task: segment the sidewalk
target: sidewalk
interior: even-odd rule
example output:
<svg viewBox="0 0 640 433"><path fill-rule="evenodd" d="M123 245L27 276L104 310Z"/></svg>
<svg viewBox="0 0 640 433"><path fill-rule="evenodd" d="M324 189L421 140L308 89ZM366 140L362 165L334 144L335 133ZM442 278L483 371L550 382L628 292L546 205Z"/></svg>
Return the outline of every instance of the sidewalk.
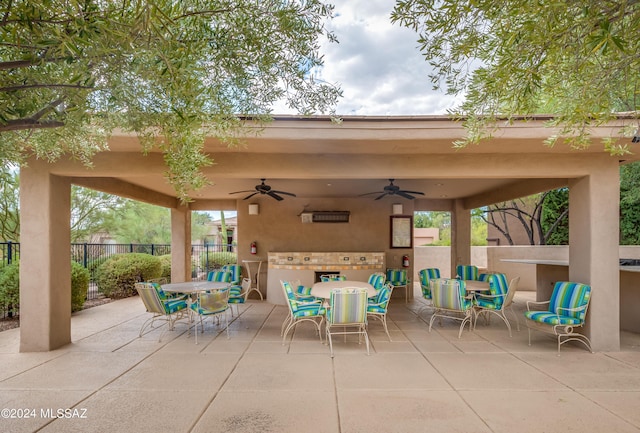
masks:
<svg viewBox="0 0 640 433"><path fill-rule="evenodd" d="M494 319L488 327L479 321L478 328L457 338L458 323L447 321L428 333L428 310L417 316L423 300L408 304L394 299L388 321L393 342L389 342L378 320L370 323L371 356L355 340L334 342L335 358L330 359L328 346L321 344L311 325L302 323L284 347L281 342L280 327L286 315L286 308L254 300L240 307L241 315L232 322L229 341L221 327L210 324L196 346L184 322L158 340L160 329L138 337L139 328L148 316L137 296L92 308L72 315L72 344L50 353L18 353L19 329L0 332L0 408L4 408L0 422L1 432L316 432L339 433L374 432L565 432L640 432L640 335L623 333L621 352L591 354L579 345L566 344L558 358L555 339L536 332L529 347L526 327L509 337L504 323ZM516 299L521 309L530 293L518 293Z"/></svg>

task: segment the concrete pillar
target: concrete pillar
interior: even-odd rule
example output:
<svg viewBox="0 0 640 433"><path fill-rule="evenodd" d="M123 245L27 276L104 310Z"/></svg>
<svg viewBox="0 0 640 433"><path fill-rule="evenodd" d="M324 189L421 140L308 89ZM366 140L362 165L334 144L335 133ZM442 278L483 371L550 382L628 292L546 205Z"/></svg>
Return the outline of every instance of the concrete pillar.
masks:
<svg viewBox="0 0 640 433"><path fill-rule="evenodd" d="M20 269L20 352L34 352L54 350L71 342L71 269L70 246L70 179L56 176L50 174L46 163L32 159L27 167L21 169L20 178L20 213L21 225L20 240L21 246Z"/></svg>
<svg viewBox="0 0 640 433"><path fill-rule="evenodd" d="M589 284L592 288L592 296L586 323L585 333L589 336L594 351L620 351L619 300L619 172L617 160L612 160L598 165L591 175L570 181L569 210L569 252L570 256L569 277L571 281Z"/></svg>
<svg viewBox="0 0 640 433"><path fill-rule="evenodd" d="M451 212L451 273L452 279L456 274L456 267L460 264L471 264L471 214L470 210L464 208L462 200L455 200Z"/></svg>
<svg viewBox="0 0 640 433"><path fill-rule="evenodd" d="M182 282L191 280L191 209L187 206L180 206L180 208L171 208L171 226L172 232L171 247L172 255L171 270L172 282Z"/></svg>

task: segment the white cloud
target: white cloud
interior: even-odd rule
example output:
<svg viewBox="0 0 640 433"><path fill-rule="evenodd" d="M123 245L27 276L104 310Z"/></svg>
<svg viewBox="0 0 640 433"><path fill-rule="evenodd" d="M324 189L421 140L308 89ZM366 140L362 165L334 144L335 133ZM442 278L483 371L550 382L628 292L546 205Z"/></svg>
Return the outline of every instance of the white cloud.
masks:
<svg viewBox="0 0 640 433"><path fill-rule="evenodd" d="M339 102L336 110L338 115L410 115L443 114L455 105L455 99L441 91L434 91L428 76L430 67L417 48L417 34L409 29L390 24L390 16L395 0L335 0L335 17L328 26L337 36L339 43L327 43L323 45L324 67L319 73L320 78L330 83L338 84L343 90L343 97ZM278 115L287 112L276 109Z"/></svg>

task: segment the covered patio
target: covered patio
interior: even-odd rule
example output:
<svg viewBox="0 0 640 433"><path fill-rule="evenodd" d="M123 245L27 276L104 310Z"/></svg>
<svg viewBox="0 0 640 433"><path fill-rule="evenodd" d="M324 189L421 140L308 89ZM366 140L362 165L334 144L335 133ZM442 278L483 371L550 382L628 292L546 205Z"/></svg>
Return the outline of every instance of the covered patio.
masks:
<svg viewBox="0 0 640 433"><path fill-rule="evenodd" d="M312 326L300 325L283 346L279 330L286 313L285 307L253 300L240 307L241 315L232 322L230 340L222 328L210 324L196 345L183 322L157 342L161 328L137 337L140 326L148 316L138 298L128 298L79 312L71 318L73 343L45 353L19 353L19 330L0 332L0 401L2 408L32 410L35 416L0 419L2 431L23 432L222 432L300 432L352 433L364 431L410 432L491 432L495 433L555 431L607 432L637 432L640 427L640 339L638 334L621 333L621 351L590 353L580 346L566 345L558 358L554 339L544 334L534 334L531 347L527 345L527 331L523 328L510 339L503 324L494 319L488 326L479 322L475 332L466 331L457 339L458 324L446 320L428 333L428 313L417 314L423 300L393 304L388 316L392 343L378 323L370 323L371 356L352 338L346 345L339 338L334 343L335 357L330 359L328 346L320 344ZM533 293L519 293L516 302L520 312ZM56 418L59 409L71 415Z"/></svg>
<svg viewBox="0 0 640 433"><path fill-rule="evenodd" d="M52 351L74 342L70 311L69 246L70 186L75 184L171 208L172 220L172 281L190 280L190 216L192 210L237 210L239 260L268 260L269 253L293 251L324 252L372 251L384 253L386 268L401 267L404 254L412 261L413 250L389 247L391 205L402 203L404 215L412 215L415 211L442 210L452 212L451 265L470 263L470 212L474 208L559 187L570 188L570 250L569 279L592 285L593 293L586 330L596 352L620 351L618 237L619 164L638 158L638 144L631 145L635 153L621 158L610 156L598 142L580 152L561 145L549 149L542 141L554 132L544 127L545 117L517 121L500 127L491 139L479 145L455 150L451 143L465 135L461 124L442 116L398 117L347 117L336 123L325 117L308 118L287 116L277 118L256 136L248 134L244 147L230 148L213 139L206 140L206 151L212 154L216 164L204 170L213 185L194 193L192 203L182 205L162 176L166 169L161 153L142 156L137 137L118 133L109 143L112 151L97 155L90 170L75 161L62 160L53 164L32 160L21 172L21 215L22 227L20 352ZM349 224L303 224L301 214L307 211L336 211L349 211ZM280 202L261 194L244 201L244 194L229 193L251 189L264 177L273 188L297 194ZM381 191L391 178L404 189L425 192L413 201L395 197L360 196L366 193ZM594 139L618 135L624 118L614 124L593 129ZM259 204L259 215L249 215L248 203ZM275 296L267 296L267 309L279 303ZM277 287L269 287L265 274L266 294L279 292ZM249 243L256 241L257 255L250 254Z"/></svg>

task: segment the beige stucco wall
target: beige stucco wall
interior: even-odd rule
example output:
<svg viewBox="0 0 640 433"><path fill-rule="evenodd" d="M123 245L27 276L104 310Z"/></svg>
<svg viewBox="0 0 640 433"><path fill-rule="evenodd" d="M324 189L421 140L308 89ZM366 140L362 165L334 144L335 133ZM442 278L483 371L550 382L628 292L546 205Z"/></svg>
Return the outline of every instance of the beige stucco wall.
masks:
<svg viewBox="0 0 640 433"><path fill-rule="evenodd" d="M267 261L269 252L297 251L320 252L336 251L341 252L364 251L385 252L385 263L387 267L401 267L403 254L409 255L413 264L412 249L390 249L390 230L391 202L383 200L376 201L370 198L332 199L289 197L279 202L268 197L264 197L254 201L239 201L237 208L238 222L238 260L260 260L264 261L260 278L262 292L266 294L267 290L280 290L279 287L267 287ZM300 215L304 211L350 211L350 223L302 223ZM259 202L259 215L248 215L248 203ZM257 255L250 255L250 245L254 240L257 245ZM405 213L410 214L413 210L410 203L404 203ZM409 276L414 271L409 267Z"/></svg>

